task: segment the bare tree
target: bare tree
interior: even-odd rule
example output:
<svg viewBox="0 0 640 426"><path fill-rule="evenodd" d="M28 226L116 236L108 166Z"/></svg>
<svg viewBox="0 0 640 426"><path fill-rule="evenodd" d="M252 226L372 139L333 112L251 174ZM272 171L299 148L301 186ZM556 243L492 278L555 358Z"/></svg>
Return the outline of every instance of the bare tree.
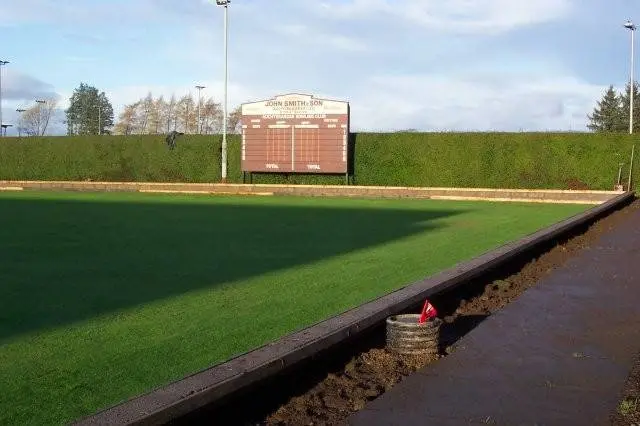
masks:
<svg viewBox="0 0 640 426"><path fill-rule="evenodd" d="M136 124L137 109L140 102L136 102L136 103L125 106L124 111L120 114L119 119L115 126L114 131L117 135L118 134L128 135L137 133Z"/></svg>
<svg viewBox="0 0 640 426"><path fill-rule="evenodd" d="M27 134L33 136L40 136L45 135L46 131L51 119L51 117L58 103L57 98L48 98L44 100L38 100L35 106L32 107L23 112L22 119L22 130Z"/></svg>
<svg viewBox="0 0 640 426"><path fill-rule="evenodd" d="M204 104L202 111L203 131L204 134L208 134L219 133L222 129L222 121L223 114L222 107L220 103L216 103L213 98L209 98Z"/></svg>
<svg viewBox="0 0 640 426"><path fill-rule="evenodd" d="M200 125L202 134L217 134L222 132L223 120L222 105L211 98L201 100L201 122L198 124L198 108L191 94L183 96L178 101L173 93L167 102L162 95L155 99L150 92L146 97L132 104L125 106L124 110L120 115L114 131L120 134L148 134L169 133L174 130L189 134L197 133ZM228 119L228 132L233 133L240 133L241 108L239 107L230 112Z"/></svg>
<svg viewBox="0 0 640 426"><path fill-rule="evenodd" d="M227 122L227 131L233 134L237 134L241 132L241 119L242 115L241 106L237 106L234 110L230 112Z"/></svg>
<svg viewBox="0 0 640 426"><path fill-rule="evenodd" d="M176 98L173 93L169 101L166 105L165 109L166 113L166 121L167 125L166 134L173 130L176 130L177 124L176 107L177 103Z"/></svg>
<svg viewBox="0 0 640 426"><path fill-rule="evenodd" d="M177 106L177 115L179 119L181 126L181 131L187 134L194 133L194 130L197 126L197 111L195 103L193 98L190 94L184 96L178 101Z"/></svg>
<svg viewBox="0 0 640 426"><path fill-rule="evenodd" d="M149 124L150 128L150 133L154 134L158 134L161 132L162 124L165 122L166 106L163 96L161 96L157 99L153 100L152 105Z"/></svg>
<svg viewBox="0 0 640 426"><path fill-rule="evenodd" d="M152 95L150 91L147 96L138 104L137 125L138 129L137 133L145 134L150 133L148 128L151 114L153 109L154 103Z"/></svg>

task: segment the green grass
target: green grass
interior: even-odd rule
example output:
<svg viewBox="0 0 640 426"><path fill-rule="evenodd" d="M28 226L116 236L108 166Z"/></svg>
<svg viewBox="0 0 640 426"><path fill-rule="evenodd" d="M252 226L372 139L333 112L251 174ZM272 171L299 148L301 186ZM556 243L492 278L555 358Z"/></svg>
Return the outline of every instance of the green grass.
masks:
<svg viewBox="0 0 640 426"><path fill-rule="evenodd" d="M0 193L0 279L0 424L63 424L209 366L348 309L588 208L584 206L407 200L381 200L176 196L124 193L23 193Z"/></svg>

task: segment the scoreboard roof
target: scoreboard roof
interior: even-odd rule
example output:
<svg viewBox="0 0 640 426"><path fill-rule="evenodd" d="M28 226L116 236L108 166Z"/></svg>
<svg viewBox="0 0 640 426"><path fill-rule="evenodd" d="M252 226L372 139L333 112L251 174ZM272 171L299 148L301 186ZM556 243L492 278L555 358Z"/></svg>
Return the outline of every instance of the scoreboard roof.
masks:
<svg viewBox="0 0 640 426"><path fill-rule="evenodd" d="M274 98L266 100L242 104L242 115L275 115L318 114L332 114L347 115L349 112L349 102L317 98L311 95L291 93L274 97Z"/></svg>

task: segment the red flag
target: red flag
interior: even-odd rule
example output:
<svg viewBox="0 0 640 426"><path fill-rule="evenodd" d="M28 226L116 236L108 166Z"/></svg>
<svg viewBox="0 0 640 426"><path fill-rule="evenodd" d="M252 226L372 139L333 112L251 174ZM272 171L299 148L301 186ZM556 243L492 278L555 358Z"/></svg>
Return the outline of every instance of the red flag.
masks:
<svg viewBox="0 0 640 426"><path fill-rule="evenodd" d="M418 322L423 323L429 319L437 316L437 312L434 306L427 300L426 300L420 317Z"/></svg>

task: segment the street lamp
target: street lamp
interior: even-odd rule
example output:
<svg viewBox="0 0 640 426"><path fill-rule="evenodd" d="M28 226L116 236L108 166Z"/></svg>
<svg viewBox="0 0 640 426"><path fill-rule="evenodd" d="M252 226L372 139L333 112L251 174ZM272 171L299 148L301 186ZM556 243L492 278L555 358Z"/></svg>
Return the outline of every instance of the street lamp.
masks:
<svg viewBox="0 0 640 426"><path fill-rule="evenodd" d="M26 110L27 109L19 108L15 111L18 112L20 116L19 120L18 129L18 137L21 137L21 132L23 124L23 120L22 115Z"/></svg>
<svg viewBox="0 0 640 426"><path fill-rule="evenodd" d="M629 129L629 133L632 134L633 132L633 114L634 104L633 106L634 98L634 34L637 27L629 20L623 25L626 29L630 30L631 34L631 63L630 86L630 108Z"/></svg>
<svg viewBox="0 0 640 426"><path fill-rule="evenodd" d="M205 88L205 87L206 86L198 85L194 87L199 90L198 91L198 134L201 134L201 90Z"/></svg>
<svg viewBox="0 0 640 426"><path fill-rule="evenodd" d="M11 62L4 60L0 60L0 127L3 123L2 118L2 66L9 64Z"/></svg>
<svg viewBox="0 0 640 426"><path fill-rule="evenodd" d="M224 61L225 65L224 86L223 122L223 135L221 159L221 179L224 184L226 182L227 174L227 97L228 75L228 7L230 3L230 0L216 0L216 5L224 7Z"/></svg>
<svg viewBox="0 0 640 426"><path fill-rule="evenodd" d="M98 108L98 134L101 135L101 105L99 104L94 105Z"/></svg>
<svg viewBox="0 0 640 426"><path fill-rule="evenodd" d="M40 133L41 120L42 118L41 110L39 107L38 111L37 130L37 136L41 136ZM40 100L36 99L35 102L39 104L44 104L47 102L44 100Z"/></svg>

